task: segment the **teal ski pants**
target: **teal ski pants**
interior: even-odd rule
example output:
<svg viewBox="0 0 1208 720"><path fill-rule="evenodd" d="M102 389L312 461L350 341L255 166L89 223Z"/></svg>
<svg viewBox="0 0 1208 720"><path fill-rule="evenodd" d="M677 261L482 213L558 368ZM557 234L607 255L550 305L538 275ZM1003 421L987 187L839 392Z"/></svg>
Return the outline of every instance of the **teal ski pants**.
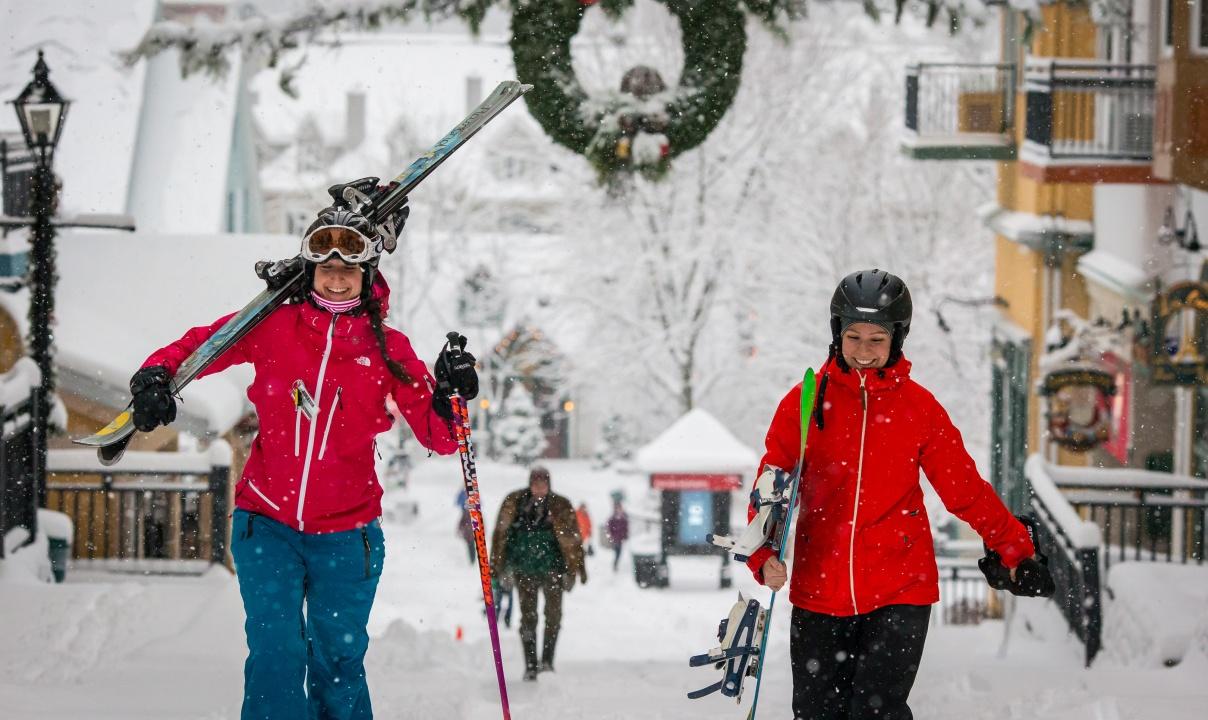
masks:
<svg viewBox="0 0 1208 720"><path fill-rule="evenodd" d="M366 720L373 717L363 661L368 645L367 623L384 560L384 543L379 521L351 531L322 534L305 534L261 515L236 510L233 516L231 549L246 615L245 631L249 652L244 671L244 692L241 720Z"/></svg>

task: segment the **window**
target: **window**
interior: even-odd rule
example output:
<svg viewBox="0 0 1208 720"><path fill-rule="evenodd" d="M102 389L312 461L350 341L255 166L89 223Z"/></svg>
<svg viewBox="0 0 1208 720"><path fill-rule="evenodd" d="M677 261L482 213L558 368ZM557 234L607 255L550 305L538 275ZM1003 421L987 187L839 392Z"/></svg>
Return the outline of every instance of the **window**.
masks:
<svg viewBox="0 0 1208 720"><path fill-rule="evenodd" d="M1164 53L1169 54L1173 47L1174 32L1173 25L1173 20L1174 0L1162 0L1161 5L1161 46Z"/></svg>
<svg viewBox="0 0 1208 720"><path fill-rule="evenodd" d="M1198 54L1208 54L1208 0L1195 0L1192 7L1191 30L1191 45L1192 51Z"/></svg>
<svg viewBox="0 0 1208 720"><path fill-rule="evenodd" d="M34 167L31 156L22 144L6 141L0 156L0 185L2 185L3 214L10 216L27 216L31 214L30 205Z"/></svg>

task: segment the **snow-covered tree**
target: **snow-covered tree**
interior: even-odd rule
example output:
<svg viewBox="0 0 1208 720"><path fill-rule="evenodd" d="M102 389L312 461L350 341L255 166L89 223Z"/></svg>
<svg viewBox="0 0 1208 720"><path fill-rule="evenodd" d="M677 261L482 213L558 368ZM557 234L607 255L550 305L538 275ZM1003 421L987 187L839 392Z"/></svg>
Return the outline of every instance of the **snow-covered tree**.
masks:
<svg viewBox="0 0 1208 720"><path fill-rule="evenodd" d="M505 456L520 465L528 465L543 453L548 444L541 426L540 414L532 401L531 394L518 382L511 390L500 413L496 416L491 426L496 448Z"/></svg>

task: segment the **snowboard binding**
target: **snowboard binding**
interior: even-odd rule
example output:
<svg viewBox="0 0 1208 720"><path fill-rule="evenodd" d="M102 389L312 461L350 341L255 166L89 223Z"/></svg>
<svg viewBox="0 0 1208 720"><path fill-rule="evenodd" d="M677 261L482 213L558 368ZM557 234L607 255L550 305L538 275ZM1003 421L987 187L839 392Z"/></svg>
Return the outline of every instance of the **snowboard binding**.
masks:
<svg viewBox="0 0 1208 720"><path fill-rule="evenodd" d="M778 553L783 524L790 516L789 499L792 488L793 474L780 468L768 465L757 480L750 497L752 507L758 511L746 528L738 536L708 535L707 540L714 545L730 550L738 561L744 562L760 548L769 547L773 553Z"/></svg>
<svg viewBox="0 0 1208 720"><path fill-rule="evenodd" d="M720 621L718 632L719 645L706 653L689 658L690 668L711 665L723 670L723 679L706 687L688 693L688 698L697 699L719 691L725 696L734 697L740 702L745 678L757 675L761 644L763 640L766 612L755 599L745 600L740 592L727 618Z"/></svg>

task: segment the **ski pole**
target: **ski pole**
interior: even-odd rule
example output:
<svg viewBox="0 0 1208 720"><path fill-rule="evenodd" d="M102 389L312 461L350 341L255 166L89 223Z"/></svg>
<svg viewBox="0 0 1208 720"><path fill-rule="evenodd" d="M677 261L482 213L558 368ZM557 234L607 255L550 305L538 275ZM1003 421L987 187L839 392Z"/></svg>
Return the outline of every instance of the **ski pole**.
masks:
<svg viewBox="0 0 1208 720"><path fill-rule="evenodd" d="M510 710L507 693L491 581L491 572L485 537L485 526L482 514L474 454L470 434L468 407L465 400L455 390L449 394L454 419L451 424L458 447L464 484L467 495L466 507L469 511L478 561L483 597L493 653L504 720L510 720ZM446 348L454 357L461 353L463 340L454 332L449 334Z"/></svg>

